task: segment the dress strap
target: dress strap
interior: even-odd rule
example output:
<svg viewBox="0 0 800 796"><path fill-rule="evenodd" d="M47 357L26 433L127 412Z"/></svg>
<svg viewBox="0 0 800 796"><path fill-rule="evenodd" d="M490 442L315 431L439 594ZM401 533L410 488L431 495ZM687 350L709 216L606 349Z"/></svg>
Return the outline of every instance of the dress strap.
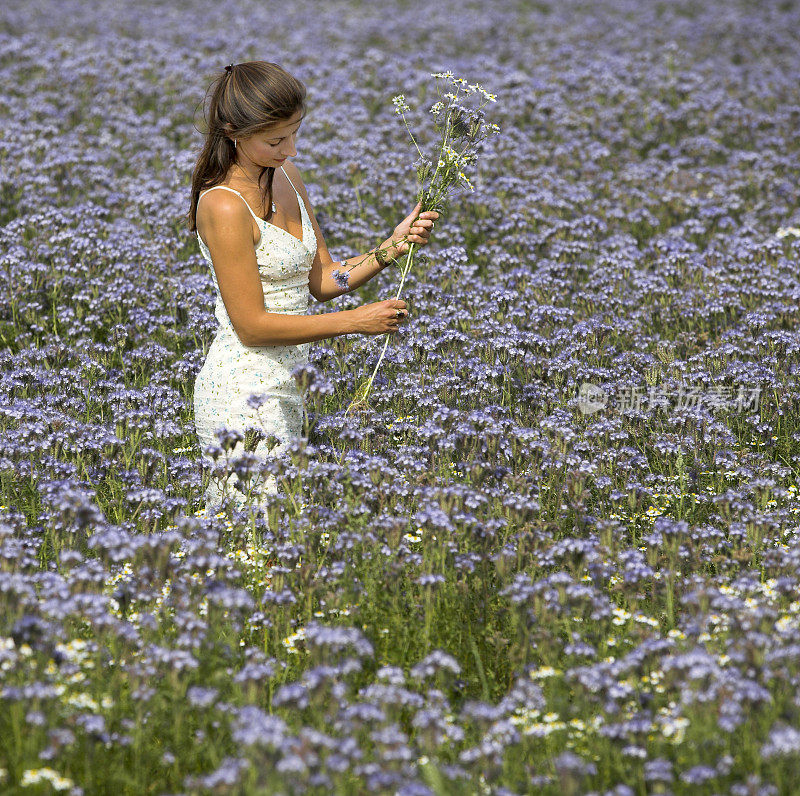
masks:
<svg viewBox="0 0 800 796"><path fill-rule="evenodd" d="M207 193L212 190L217 189L224 189L232 192L240 196L246 205L252 216L258 221L263 221L263 219L260 219L254 212L241 193L237 191L226 186L218 185L210 188L204 191L199 195L198 200L198 205L200 199Z"/></svg>
<svg viewBox="0 0 800 796"><path fill-rule="evenodd" d="M305 208L305 202L303 198L299 193L283 167L281 165L281 169L286 177L289 181L295 191L298 198L298 202L301 210L301 221L303 221L303 211ZM307 216L307 209L306 214Z"/></svg>
<svg viewBox="0 0 800 796"><path fill-rule="evenodd" d="M280 167L286 177L289 181L296 193L297 193L297 190L286 172L283 166Z"/></svg>

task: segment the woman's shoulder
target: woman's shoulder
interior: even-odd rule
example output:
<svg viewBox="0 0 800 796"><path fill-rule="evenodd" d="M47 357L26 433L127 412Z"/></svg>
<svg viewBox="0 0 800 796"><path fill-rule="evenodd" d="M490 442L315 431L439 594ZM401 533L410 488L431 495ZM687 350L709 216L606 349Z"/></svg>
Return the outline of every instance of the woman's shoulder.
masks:
<svg viewBox="0 0 800 796"><path fill-rule="evenodd" d="M215 216L220 212L227 214L232 212L237 213L243 209L243 195L235 187L226 185L219 184L200 191L198 199L198 215L201 211L201 208L212 211Z"/></svg>
<svg viewBox="0 0 800 796"><path fill-rule="evenodd" d="M252 226L250 211L242 194L233 187L218 185L200 192L196 213L196 226L200 232L210 227L224 226L230 224Z"/></svg>

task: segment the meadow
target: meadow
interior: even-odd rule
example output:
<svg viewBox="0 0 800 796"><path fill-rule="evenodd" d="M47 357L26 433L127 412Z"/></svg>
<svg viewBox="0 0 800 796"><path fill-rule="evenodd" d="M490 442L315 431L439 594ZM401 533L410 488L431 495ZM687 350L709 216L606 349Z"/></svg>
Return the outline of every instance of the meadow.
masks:
<svg viewBox="0 0 800 796"><path fill-rule="evenodd" d="M800 9L795 2L443 0L434 4L251 0L156 2L11 0L0 8L0 786L2 794L326 794L620 796L651 794L775 796L800 793L800 386L800 208ZM345 414L355 386L375 364L383 338L346 336L315 343L302 381L309 409L307 433L271 465L284 490L265 512L205 512L200 499L210 476L194 434L191 387L215 332L212 277L186 224L191 168L202 140L199 104L212 77L228 63L259 59L277 62L308 85L308 107L295 158L333 258L353 257L377 245L414 206L416 156L390 97L405 94L410 127L426 138L435 72L450 70L498 95L486 112L502 131L487 142L472 183L444 213L403 287L412 318L391 341L366 410ZM398 274L389 267L363 288L309 310L324 313L392 296ZM218 463L235 469L221 443Z"/></svg>

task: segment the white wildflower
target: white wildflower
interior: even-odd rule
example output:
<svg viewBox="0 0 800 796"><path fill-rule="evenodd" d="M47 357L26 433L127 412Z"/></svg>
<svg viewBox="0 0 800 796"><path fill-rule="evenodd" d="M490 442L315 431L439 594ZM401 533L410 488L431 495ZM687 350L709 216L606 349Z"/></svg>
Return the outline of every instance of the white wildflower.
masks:
<svg viewBox="0 0 800 796"><path fill-rule="evenodd" d="M57 791L67 790L73 787L73 783L70 779L63 777L56 771L48 767L25 770L20 781L20 785L24 787L47 782Z"/></svg>
<svg viewBox="0 0 800 796"><path fill-rule="evenodd" d="M392 98L392 102L395 106L395 113L401 114L407 111L410 111L410 107L406 104L404 95L400 94Z"/></svg>
<svg viewBox="0 0 800 796"><path fill-rule="evenodd" d="M295 643L299 640L304 640L306 636L306 631L304 627L300 627L296 632L290 634L287 638L282 641L283 645L289 653L296 654L298 650Z"/></svg>

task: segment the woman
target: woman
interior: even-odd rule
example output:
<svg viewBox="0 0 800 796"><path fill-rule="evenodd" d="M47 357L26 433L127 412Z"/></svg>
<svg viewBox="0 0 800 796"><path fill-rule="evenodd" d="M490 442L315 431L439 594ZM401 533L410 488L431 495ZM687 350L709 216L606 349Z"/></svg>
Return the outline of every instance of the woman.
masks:
<svg viewBox="0 0 800 796"><path fill-rule="evenodd" d="M337 263L331 259L299 171L287 158L296 156L295 139L305 114L306 86L273 62L255 61L228 66L212 84L206 140L193 171L189 229L197 232L201 253L209 263L217 294L215 312L219 325L194 387L195 426L202 449L218 443L214 431L222 426L235 430L259 429L254 454L262 459L285 448L289 438L303 434L303 397L292 376L293 367L307 361L311 342L340 335L395 333L408 317L406 301L389 299L334 313L306 315L311 296L323 302L363 285L413 244L427 245L437 212L419 213L419 203L377 250ZM221 492L212 479L205 494L206 506L219 505L227 494L242 508L248 498L233 486L239 477L234 472ZM277 491L274 477L247 485L252 497ZM229 455L235 457L244 452L244 440L238 440ZM281 441L270 451L272 435ZM349 269L348 284L341 276Z"/></svg>

